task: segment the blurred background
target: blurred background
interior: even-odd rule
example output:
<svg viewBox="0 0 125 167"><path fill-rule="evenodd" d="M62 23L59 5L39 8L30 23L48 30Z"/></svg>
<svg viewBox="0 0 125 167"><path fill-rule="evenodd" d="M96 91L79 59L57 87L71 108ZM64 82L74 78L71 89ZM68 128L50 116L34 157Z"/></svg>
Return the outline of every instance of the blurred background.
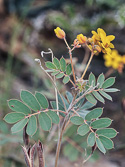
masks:
<svg viewBox="0 0 125 167"><path fill-rule="evenodd" d="M23 167L25 166L23 154L21 148L22 143L23 145L22 132L15 134L11 134L10 130L10 126L3 121L3 116L10 111L7 105L7 100L11 98L20 98L20 89L27 89L34 93L37 90L43 92L50 100L54 99L54 90L52 84L46 76L41 70L38 65L34 60L36 58L40 58L42 62L51 59L51 55L45 55L45 57L41 59L41 51L48 51L48 48L51 48L55 56L59 58L63 55L66 58L68 58L68 52L63 40L57 39L54 33L54 29L58 26L65 30L69 44L72 44L76 36L80 33L82 33L88 37L91 36L91 30L95 30L100 27L104 29L109 34L115 35L114 44L120 55L125 55L125 0L45 0L0 0L0 167ZM119 133L114 140L115 144L115 149L111 150L104 156L97 151L86 165L83 166L88 167L92 167L96 165L98 167L125 167L125 84L125 73L123 68L122 74L115 70L110 76L116 76L116 82L115 87L121 90L120 92L112 94L113 102L106 100L104 111L104 116L107 116L114 120L112 125ZM62 147L59 167L65 166L69 167L71 166L80 167L79 163L83 161L83 155L85 147L83 138L77 139L73 136L74 132L71 126L66 133L65 136ZM39 139L43 142L46 149L46 155L47 167L54 167L54 156L56 143L56 139L51 139L47 132L45 133L38 131L31 140L31 144ZM86 77L91 70L97 77L101 72L106 73L110 70L104 65L104 59L102 54L94 57ZM81 48L74 51L73 55L75 63L80 72L84 69L79 64L83 60L86 50ZM59 80L58 83L58 87L62 93L71 86L72 85L63 86ZM99 106L103 106L102 104L98 104ZM76 146L80 144L80 148ZM48 143L49 147L45 144Z"/></svg>

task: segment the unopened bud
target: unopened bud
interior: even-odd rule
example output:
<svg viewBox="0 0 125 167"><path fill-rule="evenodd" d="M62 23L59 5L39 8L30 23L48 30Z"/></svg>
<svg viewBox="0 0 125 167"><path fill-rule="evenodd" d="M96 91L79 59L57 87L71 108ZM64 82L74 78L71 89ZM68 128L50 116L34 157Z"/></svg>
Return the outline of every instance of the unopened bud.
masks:
<svg viewBox="0 0 125 167"><path fill-rule="evenodd" d="M77 35L77 38L79 42L79 44L83 44L86 43L87 39L87 37L82 34L78 34L80 35Z"/></svg>
<svg viewBox="0 0 125 167"><path fill-rule="evenodd" d="M65 32L61 29L58 27L55 29L54 30L54 31L56 35L59 39L64 39L65 37Z"/></svg>

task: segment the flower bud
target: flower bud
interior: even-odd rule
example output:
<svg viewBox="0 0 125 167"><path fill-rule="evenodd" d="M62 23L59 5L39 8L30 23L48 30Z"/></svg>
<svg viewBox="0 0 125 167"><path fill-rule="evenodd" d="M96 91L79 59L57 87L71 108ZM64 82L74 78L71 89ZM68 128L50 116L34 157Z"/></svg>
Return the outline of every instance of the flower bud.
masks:
<svg viewBox="0 0 125 167"><path fill-rule="evenodd" d="M91 43L93 43L94 42L92 38L88 38L88 42Z"/></svg>
<svg viewBox="0 0 125 167"><path fill-rule="evenodd" d="M77 38L79 42L79 44L83 44L86 43L87 39L87 37L82 34L78 34L80 35L77 35Z"/></svg>
<svg viewBox="0 0 125 167"><path fill-rule="evenodd" d="M73 46L76 48L80 48L82 46L78 44L80 43L79 42L78 39L75 39L73 43Z"/></svg>
<svg viewBox="0 0 125 167"><path fill-rule="evenodd" d="M54 30L54 31L56 35L59 39L64 39L65 37L65 32L61 29L58 27L55 29Z"/></svg>

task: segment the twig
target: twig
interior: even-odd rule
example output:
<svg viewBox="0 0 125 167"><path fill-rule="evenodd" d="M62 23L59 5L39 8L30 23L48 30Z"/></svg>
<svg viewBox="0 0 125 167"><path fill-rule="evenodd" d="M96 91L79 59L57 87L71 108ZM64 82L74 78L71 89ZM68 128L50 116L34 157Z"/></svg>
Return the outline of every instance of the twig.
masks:
<svg viewBox="0 0 125 167"><path fill-rule="evenodd" d="M74 81L76 84L76 80L74 68L72 58L72 50L69 46L66 40L66 38L64 38L64 42L65 42L68 48L69 52L69 53L71 64L73 75ZM75 87L76 87L76 86L75 85Z"/></svg>
<svg viewBox="0 0 125 167"><path fill-rule="evenodd" d="M90 64L94 55L93 50L91 53L91 56L85 69L82 75L81 79L83 79L85 75Z"/></svg>

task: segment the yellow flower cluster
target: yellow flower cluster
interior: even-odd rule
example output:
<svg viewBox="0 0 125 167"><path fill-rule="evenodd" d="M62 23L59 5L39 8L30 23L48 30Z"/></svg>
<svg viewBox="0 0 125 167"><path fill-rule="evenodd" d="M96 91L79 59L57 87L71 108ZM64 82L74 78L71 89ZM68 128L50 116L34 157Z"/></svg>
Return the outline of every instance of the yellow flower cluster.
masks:
<svg viewBox="0 0 125 167"><path fill-rule="evenodd" d="M106 54L104 56L105 62L105 66L108 67L113 67L111 68L115 69L119 71L120 69L120 71L124 68L125 60L125 55L123 56L120 55L117 50L112 50L111 54L110 55Z"/></svg>
<svg viewBox="0 0 125 167"><path fill-rule="evenodd" d="M98 28L97 31L98 32L92 31L93 36L92 37L94 44L100 46L101 49L103 53L110 54L111 52L111 48L114 48L114 45L110 42L112 41L116 38L114 37L116 36L110 35L107 36L104 30L100 28Z"/></svg>
<svg viewBox="0 0 125 167"><path fill-rule="evenodd" d="M77 40L78 40L80 44L90 44L88 45L91 51L92 49L96 51L96 52L100 52L102 51L103 53L110 54L111 52L111 48L114 48L114 45L110 42L112 41L116 38L114 37L116 36L110 35L107 36L104 30L100 28L98 28L97 31L98 32L92 31L93 36L92 37L87 39L87 37L82 34L77 35Z"/></svg>

